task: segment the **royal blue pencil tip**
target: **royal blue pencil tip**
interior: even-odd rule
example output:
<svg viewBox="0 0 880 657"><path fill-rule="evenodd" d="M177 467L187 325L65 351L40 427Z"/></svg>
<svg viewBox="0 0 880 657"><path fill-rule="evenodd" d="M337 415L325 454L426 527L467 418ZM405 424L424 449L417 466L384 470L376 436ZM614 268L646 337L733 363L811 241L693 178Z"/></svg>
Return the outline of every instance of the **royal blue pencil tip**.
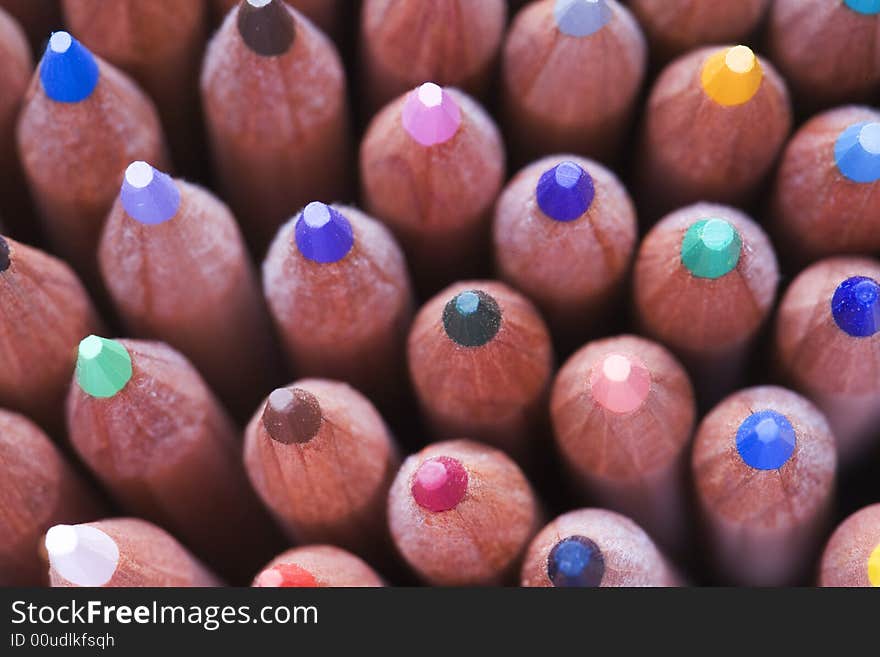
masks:
<svg viewBox="0 0 880 657"><path fill-rule="evenodd" d="M342 214L332 207L320 202L312 202L307 205L297 218L295 226L295 241L298 249L303 256L315 262L324 264L337 262L346 256L353 246L354 238L351 224Z"/></svg>
<svg viewBox="0 0 880 657"><path fill-rule="evenodd" d="M834 152L836 166L844 177L858 183L872 183L880 179L880 123L874 122L860 122L847 127L840 135L835 143Z"/></svg>
<svg viewBox="0 0 880 657"><path fill-rule="evenodd" d="M880 330L880 284L873 279L862 276L853 276L843 281L836 289L831 302L831 309L833 318L837 326L848 335L859 338L872 336Z"/></svg>
<svg viewBox="0 0 880 657"><path fill-rule="evenodd" d="M850 9L858 13L869 15L874 15L880 13L880 0L844 0L844 4Z"/></svg>
<svg viewBox="0 0 880 657"><path fill-rule="evenodd" d="M584 214L592 202L595 192L592 177L581 167L572 161L564 161L543 173L536 187L536 200L542 212L552 219L562 222L570 221L578 218Z"/></svg>
<svg viewBox="0 0 880 657"><path fill-rule="evenodd" d="M558 30L567 36L580 37L588 36L598 31L612 19L612 11L605 0L556 0L553 13Z"/></svg>
<svg viewBox="0 0 880 657"><path fill-rule="evenodd" d="M120 192L120 198L126 213L134 219L144 224L153 225L162 223L172 218L177 213L180 203L180 191L171 177L142 161L135 161L127 167Z"/></svg>
<svg viewBox="0 0 880 657"><path fill-rule="evenodd" d="M52 33L40 64L40 78L44 91L49 98L58 102L77 103L89 97L98 83L99 75L98 65L90 51L83 46L67 32L61 31Z"/></svg>
<svg viewBox="0 0 880 657"><path fill-rule="evenodd" d="M555 587L596 587L600 585L605 571L604 557L599 547L591 539L581 536L570 536L559 541L550 551L547 562L547 573L548 577Z"/></svg>
<svg viewBox="0 0 880 657"><path fill-rule="evenodd" d="M768 409L751 413L741 424L736 435L736 446L740 456L747 465L757 470L774 470L783 466L793 454L796 443L796 433L789 420L783 415L773 410Z"/></svg>

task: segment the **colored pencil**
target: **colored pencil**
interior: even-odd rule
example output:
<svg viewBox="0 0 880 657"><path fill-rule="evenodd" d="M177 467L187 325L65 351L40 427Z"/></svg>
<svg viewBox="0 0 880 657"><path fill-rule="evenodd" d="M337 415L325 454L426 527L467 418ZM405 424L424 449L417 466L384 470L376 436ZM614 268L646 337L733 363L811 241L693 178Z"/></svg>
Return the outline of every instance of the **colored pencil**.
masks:
<svg viewBox="0 0 880 657"><path fill-rule="evenodd" d="M505 132L517 162L527 162L548 153L572 152L604 161L617 160L645 74L647 47L638 24L627 9L614 0L535 0L518 12L506 38L502 56L503 113L505 118Z"/></svg>
<svg viewBox="0 0 880 657"><path fill-rule="evenodd" d="M742 0L722 2L710 0L630 0L629 7L638 20L649 41L653 63L664 63L676 56L701 45L742 41L751 35L762 21L769 4L769 0Z"/></svg>
<svg viewBox="0 0 880 657"><path fill-rule="evenodd" d="M373 569L357 556L332 545L309 545L288 550L274 558L254 579L252 586L259 587L289 587L304 588L327 587L384 587L382 579Z"/></svg>
<svg viewBox="0 0 880 657"><path fill-rule="evenodd" d="M263 286L268 305L292 369L300 375L330 378L345 381L381 401L391 401L401 392L404 379L403 341L412 316L412 292L403 255L389 231L381 224L354 208L313 202L283 226L272 243L263 266Z"/></svg>
<svg viewBox="0 0 880 657"><path fill-rule="evenodd" d="M44 540L50 564L49 579L53 587L206 587L219 586L223 583L173 537L161 528L143 520L132 518L115 518L74 525L58 524L49 529Z"/></svg>
<svg viewBox="0 0 880 657"><path fill-rule="evenodd" d="M360 44L361 87L366 95L365 104L371 114L400 94L427 80L432 80L440 85L457 87L474 96L487 98L506 23L507 7L504 0L434 0L430 2L397 2L393 0L365 0L362 6Z"/></svg>
<svg viewBox="0 0 880 657"><path fill-rule="evenodd" d="M527 587L672 587L682 585L681 580L648 535L629 518L614 512L595 508L572 511L559 516L541 530L529 546L522 569L521 585Z"/></svg>
<svg viewBox="0 0 880 657"><path fill-rule="evenodd" d="M327 542L371 557L386 556L389 546L386 524L387 493L400 462L396 446L381 416L366 398L348 385L328 380L304 379L273 391L252 418L245 432L244 463L252 485L292 540L304 543Z"/></svg>
<svg viewBox="0 0 880 657"><path fill-rule="evenodd" d="M498 585L510 582L514 578L527 545L541 523L541 510L530 485L516 464L500 451L468 440L435 443L406 459L392 485L388 501L389 526L396 546L403 558L422 580L435 586L465 586Z"/></svg>
<svg viewBox="0 0 880 657"><path fill-rule="evenodd" d="M813 401L826 415L837 439L841 463L851 465L878 443L877 424L880 418L880 263L871 258L829 258L816 263L799 274L789 287L779 307L775 336L775 348L778 365L786 381Z"/></svg>
<svg viewBox="0 0 880 657"><path fill-rule="evenodd" d="M568 469L581 490L604 507L623 513L637 521L655 538L672 551L682 548L688 534L686 481L687 461L696 412L693 390L685 370L670 353L659 345L635 336L620 336L590 342L575 353L562 367L554 382L551 399L551 414L556 442Z"/></svg>
<svg viewBox="0 0 880 657"><path fill-rule="evenodd" d="M466 436L500 447L526 461L538 442L545 421L547 397L554 357L547 328L534 307L527 299L503 284L489 281L466 281L449 286L427 302L417 314L408 338L408 360L410 376L425 418L436 435L443 438Z"/></svg>
<svg viewBox="0 0 880 657"><path fill-rule="evenodd" d="M15 127L22 101L29 83L33 67L31 52L24 33L12 17L0 8L0 216L10 227L12 235L29 239L31 231L27 231L31 216L31 209L15 144Z"/></svg>
<svg viewBox="0 0 880 657"><path fill-rule="evenodd" d="M37 426L23 416L0 409L0 531L4 539L0 543L0 586L33 586L46 584L45 567L39 557L38 547L44 532L53 524L65 522L82 522L101 517L103 509L93 492L79 477L52 442Z"/></svg>
<svg viewBox="0 0 880 657"><path fill-rule="evenodd" d="M825 534L833 493L837 458L833 436L822 413L806 399L783 388L765 386L746 389L726 398L705 417L698 428L692 458L693 474L710 561L721 581L750 586L779 586L794 583L807 572Z"/></svg>
<svg viewBox="0 0 880 657"><path fill-rule="evenodd" d="M828 111L814 117L802 126L787 145L778 171L773 199L774 230L780 236L776 243L784 247L790 259L797 262L810 261L834 254L880 252L880 195L875 193L880 186L880 113L869 107L847 106Z"/></svg>
<svg viewBox="0 0 880 657"><path fill-rule="evenodd" d="M507 185L496 204L493 228L493 240L497 271L500 277L524 293L538 305L556 335L578 337L577 344L582 344L584 336L602 326L604 320L620 303L623 284L631 266L638 228L633 204L625 188L611 171L593 161L571 155L554 155L539 160L522 169Z"/></svg>
<svg viewBox="0 0 880 657"><path fill-rule="evenodd" d="M740 205L749 203L754 197L778 156L789 133L792 121L790 104L784 82L768 62L758 57L745 45L729 47L704 47L681 56L664 68L652 89L645 108L642 142L639 151L637 177L642 204L657 216L684 205L700 201L710 201Z"/></svg>
<svg viewBox="0 0 880 657"><path fill-rule="evenodd" d="M837 527L827 544L821 562L819 577L819 585L825 587L880 587L880 504L873 504L862 509L851 515Z"/></svg>
<svg viewBox="0 0 880 657"><path fill-rule="evenodd" d="M236 578L250 577L255 567L277 548L277 533L250 486L241 463L240 443L233 426L194 368L179 354L163 343L128 340L113 341L92 335L80 342L75 375L67 402L67 415L70 440L76 452L124 509L166 527L215 568Z"/></svg>
<svg viewBox="0 0 880 657"><path fill-rule="evenodd" d="M45 46L45 42L51 31L61 25L61 14L58 0L0 0L0 7L13 16L26 32L32 49L36 50Z"/></svg>
<svg viewBox="0 0 880 657"><path fill-rule="evenodd" d="M505 164L504 148L499 132L492 119L474 100L459 91L425 83L386 106L369 124L360 149L360 167L363 198L367 210L383 221L395 232L414 267L415 280L423 292L431 293L459 277L485 272L488 268L488 248L492 206L503 184Z"/></svg>
<svg viewBox="0 0 880 657"><path fill-rule="evenodd" d="M101 228L117 194L125 169L131 161L143 159L167 170L168 164L164 140L155 107L127 76L91 53L67 32L54 32L51 38L26 96L17 130L18 148L33 198L42 215L45 230L53 247L73 265L90 286L97 281L96 248Z"/></svg>
<svg viewBox="0 0 880 657"><path fill-rule="evenodd" d="M128 166L119 195L106 221L99 247L98 257L104 283L131 335L161 340L186 354L237 417L247 417L268 389L278 382L278 369L267 310L239 228L227 207L206 189L170 177L140 160Z"/></svg>
<svg viewBox="0 0 880 657"><path fill-rule="evenodd" d="M749 350L758 331L770 313L775 297L779 274L772 245L760 227L746 215L732 208L709 204L698 204L681 209L666 216L647 234L640 247L634 270L634 300L640 323L645 332L673 350L691 372L702 401L712 403L735 387L744 374Z"/></svg>
<svg viewBox="0 0 880 657"><path fill-rule="evenodd" d="M281 223L314 198L327 202L346 197L349 186L349 138L345 76L339 56L331 42L307 20L280 0L244 0L237 9L230 12L208 46L201 77L201 92L213 161L219 184L254 249L261 254Z"/></svg>
<svg viewBox="0 0 880 657"><path fill-rule="evenodd" d="M149 0L117 0L109 3L102 0L62 0L66 26L94 53L129 74L155 102L168 139L174 161L183 172L190 176L204 175L202 158L204 143L199 109L198 80L205 40L206 10L204 0Z"/></svg>
<svg viewBox="0 0 880 657"><path fill-rule="evenodd" d="M880 80L880 51L875 46L880 23L880 4L875 0L774 0L769 14L767 34L770 56L790 85L800 106L805 109L815 109L840 103L866 101L876 96Z"/></svg>
<svg viewBox="0 0 880 657"><path fill-rule="evenodd" d="M83 336L102 327L86 291L67 264L39 250L0 236L0 406L25 413L53 434L61 435L63 426L63 405L75 359L75 346Z"/></svg>
<svg viewBox="0 0 880 657"><path fill-rule="evenodd" d="M347 0L285 0L291 7L295 8L331 37L336 38L340 36L339 32L341 28L340 22L344 15L351 12L350 7L351 3ZM242 0L213 0L214 13L218 24L232 8L240 4Z"/></svg>

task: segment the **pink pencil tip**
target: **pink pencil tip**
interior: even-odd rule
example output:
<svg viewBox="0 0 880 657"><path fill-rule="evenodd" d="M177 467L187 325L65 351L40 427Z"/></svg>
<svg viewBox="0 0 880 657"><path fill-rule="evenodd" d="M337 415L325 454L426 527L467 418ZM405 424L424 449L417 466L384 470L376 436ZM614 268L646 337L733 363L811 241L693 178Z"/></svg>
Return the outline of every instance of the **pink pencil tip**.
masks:
<svg viewBox="0 0 880 657"><path fill-rule="evenodd" d="M651 376L645 365L635 358L617 354L609 354L593 367L590 379L592 397L606 410L616 413L629 413L640 407L647 397L651 383Z"/></svg>
<svg viewBox="0 0 880 657"><path fill-rule="evenodd" d="M429 82L422 85L414 90L407 96L402 113L402 123L409 135L422 146L431 146L445 142L455 135L461 123L461 110L451 95L437 85Z"/></svg>

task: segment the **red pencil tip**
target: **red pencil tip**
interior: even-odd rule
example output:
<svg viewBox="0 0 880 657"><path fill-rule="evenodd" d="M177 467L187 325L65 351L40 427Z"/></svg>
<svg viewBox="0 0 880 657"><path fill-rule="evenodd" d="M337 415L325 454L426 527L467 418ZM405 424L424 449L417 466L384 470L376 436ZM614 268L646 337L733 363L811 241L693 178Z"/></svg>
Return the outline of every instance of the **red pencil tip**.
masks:
<svg viewBox="0 0 880 657"><path fill-rule="evenodd" d="M262 415L262 423L272 439L283 444L308 442L317 435L322 423L322 413L320 405L317 399L312 393L300 388L278 388L270 394Z"/></svg>
<svg viewBox="0 0 880 657"><path fill-rule="evenodd" d="M257 576L254 582L254 587L287 587L308 588L319 587L315 578L310 572L295 564L291 563L281 563L264 570Z"/></svg>
<svg viewBox="0 0 880 657"><path fill-rule="evenodd" d="M417 470L414 477L411 490L414 500L422 507L430 511L439 512L450 510L456 507L464 497L467 491L468 481L468 474L461 462L453 458L442 456L424 461Z"/></svg>

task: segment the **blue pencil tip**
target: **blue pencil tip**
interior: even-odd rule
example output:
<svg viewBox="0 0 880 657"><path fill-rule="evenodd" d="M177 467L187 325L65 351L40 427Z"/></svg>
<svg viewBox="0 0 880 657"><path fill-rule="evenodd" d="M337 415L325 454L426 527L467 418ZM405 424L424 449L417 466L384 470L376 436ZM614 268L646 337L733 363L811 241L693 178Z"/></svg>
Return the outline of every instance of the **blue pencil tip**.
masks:
<svg viewBox="0 0 880 657"><path fill-rule="evenodd" d="M67 32L61 31L52 33L40 64L40 79L46 95L54 101L73 103L82 101L90 96L98 82L99 72L94 56Z"/></svg>
<svg viewBox="0 0 880 657"><path fill-rule="evenodd" d="M856 183L872 183L880 179L880 123L874 122L861 122L850 126L841 133L835 144L834 150L835 162L842 175Z"/></svg>
<svg viewBox="0 0 880 657"><path fill-rule="evenodd" d="M845 280L837 287L831 301L831 310L834 321L841 330L853 337L871 337L880 330L880 283L870 278L862 276L854 276Z"/></svg>
<svg viewBox="0 0 880 657"><path fill-rule="evenodd" d="M135 161L127 167L120 192L120 198L126 213L139 222L150 225L160 224L172 218L177 213L180 203L180 193L177 186L171 177L142 161Z"/></svg>
<svg viewBox="0 0 880 657"><path fill-rule="evenodd" d="M588 36L598 31L612 19L612 11L605 0L556 0L553 13L558 30L567 36L580 37Z"/></svg>
<svg viewBox="0 0 880 657"><path fill-rule="evenodd" d="M570 536L559 541L550 551L547 562L547 573L548 577L555 587L596 587L600 585L605 571L604 556L596 543L590 539L582 536Z"/></svg>
<svg viewBox="0 0 880 657"><path fill-rule="evenodd" d="M544 172L540 178L536 188L536 200L542 212L553 220L565 222L576 219L584 214L592 202L595 192L592 177L581 167L572 161L565 161Z"/></svg>
<svg viewBox="0 0 880 657"><path fill-rule="evenodd" d="M736 446L740 456L747 465L757 470L774 470L783 466L793 454L796 442L796 436L794 428L785 416L773 410L755 411L741 423L736 435Z"/></svg>
<svg viewBox="0 0 880 657"><path fill-rule="evenodd" d="M880 0L844 0L845 5L850 9L858 13L869 15L874 15L880 13Z"/></svg>
<svg viewBox="0 0 880 657"><path fill-rule="evenodd" d="M318 202L312 202L307 205L296 220L295 229L295 240L298 249L303 256L315 262L324 264L337 262L347 255L354 243L354 238L351 224L340 212L325 204Z"/></svg>

